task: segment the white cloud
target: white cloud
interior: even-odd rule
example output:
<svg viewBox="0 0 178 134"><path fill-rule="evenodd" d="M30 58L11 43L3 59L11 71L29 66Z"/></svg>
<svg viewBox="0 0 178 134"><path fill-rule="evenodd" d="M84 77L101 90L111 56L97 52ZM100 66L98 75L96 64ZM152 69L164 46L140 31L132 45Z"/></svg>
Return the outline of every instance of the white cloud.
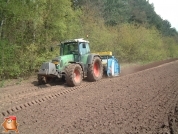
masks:
<svg viewBox="0 0 178 134"><path fill-rule="evenodd" d="M165 21L165 19L168 20L171 24L171 26L176 28L177 32L178 30L178 16L177 18L176 13L178 13L178 7L177 9L178 4L178 0L149 0L150 5L152 3L153 3L155 8L156 13L161 16Z"/></svg>

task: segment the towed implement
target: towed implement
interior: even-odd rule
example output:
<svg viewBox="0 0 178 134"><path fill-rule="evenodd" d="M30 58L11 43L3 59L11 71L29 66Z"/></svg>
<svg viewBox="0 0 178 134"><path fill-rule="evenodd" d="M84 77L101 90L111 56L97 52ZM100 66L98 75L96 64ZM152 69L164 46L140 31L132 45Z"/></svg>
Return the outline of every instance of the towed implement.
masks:
<svg viewBox="0 0 178 134"><path fill-rule="evenodd" d="M103 73L108 75L106 76L118 76L120 72L120 67L119 63L116 58L115 59L113 55L112 57L112 52L104 52L92 53L90 52L89 41L82 39L75 39L71 40L68 40L63 42L59 45L60 47L60 56L57 57L53 59L52 60L51 62L47 62L43 63L38 73L38 83L41 84L45 84L51 81L51 79L56 78L61 78L66 81L67 85L70 86L75 86L80 85L83 79L87 77L87 80L92 82L100 80L102 78L103 74Z"/></svg>
<svg viewBox="0 0 178 134"><path fill-rule="evenodd" d="M102 60L103 70L103 74L109 77L110 76L114 76L112 77L116 76L120 76L118 75L122 72L121 71L120 65L118 60L113 56L111 51L107 51L109 52L96 52L96 54L100 55Z"/></svg>

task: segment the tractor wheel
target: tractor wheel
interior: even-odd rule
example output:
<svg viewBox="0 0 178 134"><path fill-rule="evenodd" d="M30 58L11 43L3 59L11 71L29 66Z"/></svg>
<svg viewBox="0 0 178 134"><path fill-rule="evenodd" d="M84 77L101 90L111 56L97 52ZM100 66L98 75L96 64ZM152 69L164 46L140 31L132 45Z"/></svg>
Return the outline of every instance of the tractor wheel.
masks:
<svg viewBox="0 0 178 134"><path fill-rule="evenodd" d="M87 79L92 82L95 81L100 80L102 78L103 74L103 66L100 58L98 57L94 57L93 62L92 60L92 64L89 65L87 73Z"/></svg>
<svg viewBox="0 0 178 134"><path fill-rule="evenodd" d="M80 85L83 78L83 72L81 66L78 64L70 64L66 67L65 72L65 79L68 86L72 86L71 87Z"/></svg>
<svg viewBox="0 0 178 134"><path fill-rule="evenodd" d="M49 83L51 80L51 78L49 77L38 75L38 84L40 85Z"/></svg>

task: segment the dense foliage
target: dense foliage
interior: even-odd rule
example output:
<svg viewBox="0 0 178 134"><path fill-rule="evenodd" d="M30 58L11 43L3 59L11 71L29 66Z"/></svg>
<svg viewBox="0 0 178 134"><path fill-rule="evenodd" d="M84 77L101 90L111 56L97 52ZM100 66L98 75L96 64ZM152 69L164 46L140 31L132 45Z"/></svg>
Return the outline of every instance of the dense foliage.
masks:
<svg viewBox="0 0 178 134"><path fill-rule="evenodd" d="M106 51L111 50L119 60L127 62L148 62L170 58L174 57L178 57L178 33L167 20L163 20L160 16L155 13L154 6L145 0L68 0L0 0L0 75L0 79L28 76L40 67L43 62L49 60L53 57L59 55L59 48L56 47L54 52L50 52L50 46L56 46L61 41L67 39L85 37L89 34L89 40L91 43L91 51Z"/></svg>

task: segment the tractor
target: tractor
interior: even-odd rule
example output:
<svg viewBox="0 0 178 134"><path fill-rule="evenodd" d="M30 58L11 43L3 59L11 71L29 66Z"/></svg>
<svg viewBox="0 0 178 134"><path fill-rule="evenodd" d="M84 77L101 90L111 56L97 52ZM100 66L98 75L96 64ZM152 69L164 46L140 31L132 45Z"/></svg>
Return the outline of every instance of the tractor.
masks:
<svg viewBox="0 0 178 134"><path fill-rule="evenodd" d="M111 52L104 52L92 53L90 52L89 41L82 39L84 38L80 38L78 39L74 39L65 41L60 43L60 56L57 57L53 59L52 60L51 62L47 62L43 63L38 73L38 83L40 84L44 84L48 83L51 79L56 78L61 78L61 79L66 81L67 85L72 87L80 85L83 79L86 78L87 80L92 82L97 81L101 79L103 75L103 73L107 75L108 76L118 76L118 75L120 71L120 67L118 61L112 56Z"/></svg>

